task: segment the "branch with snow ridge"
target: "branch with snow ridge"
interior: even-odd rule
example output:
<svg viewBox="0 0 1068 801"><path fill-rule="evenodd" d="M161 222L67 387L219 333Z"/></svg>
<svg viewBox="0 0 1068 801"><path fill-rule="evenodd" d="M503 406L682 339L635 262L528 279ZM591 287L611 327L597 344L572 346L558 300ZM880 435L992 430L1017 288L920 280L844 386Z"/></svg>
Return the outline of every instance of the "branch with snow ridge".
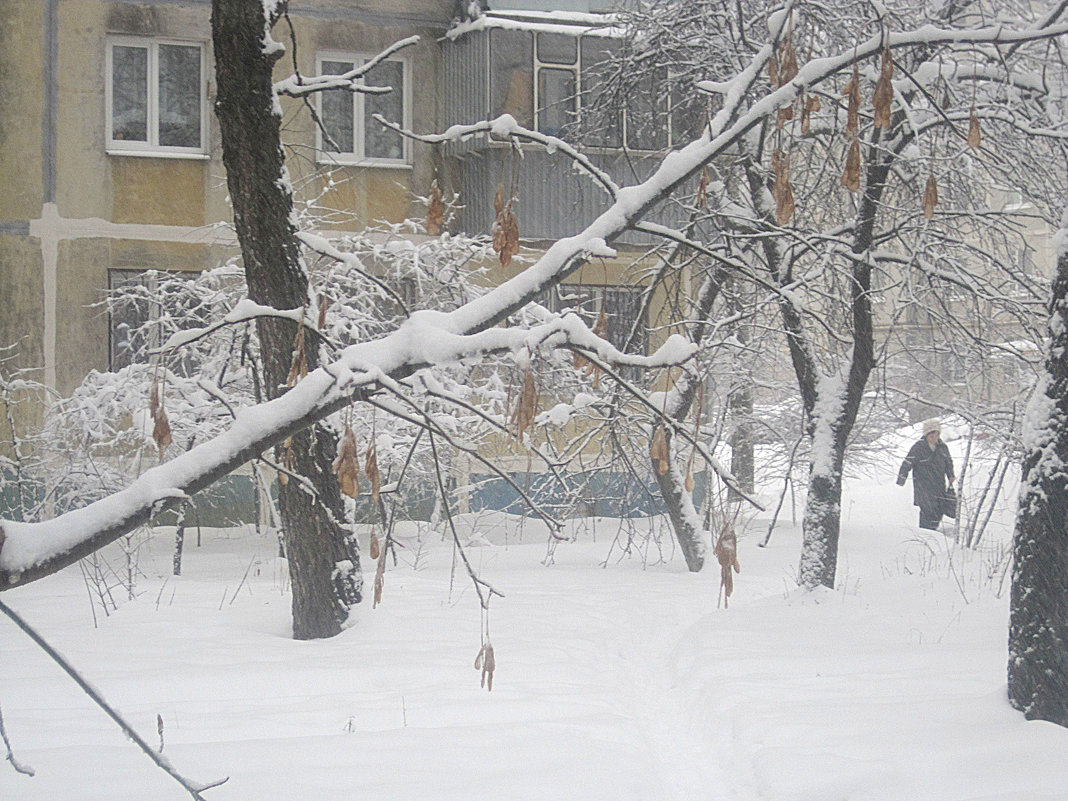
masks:
<svg viewBox="0 0 1068 801"><path fill-rule="evenodd" d="M1037 29L1013 30L1001 26L974 30L948 30L926 26L912 32L876 35L837 56L815 60L803 66L794 80L749 105L745 105L772 53L772 44L763 45L737 77L723 85L722 107L700 137L682 149L668 154L647 181L617 190L611 205L579 234L555 241L532 266L451 312L417 311L395 331L377 340L347 347L329 366L315 370L282 397L242 410L228 431L148 471L128 487L108 497L44 523L0 522L4 541L0 549L0 590L22 585L67 566L149 520L157 506L167 506L177 494L192 495L286 438L362 397L375 383L375 375L400 380L430 365L455 361L482 353L523 347L528 333L495 327L584 265L591 255L607 252L608 244L637 224L667 196L808 87L826 81L858 58L873 56L887 44L893 47L936 42L1011 44L1051 38L1068 33L1068 22ZM657 361L627 355L620 363L651 365Z"/></svg>

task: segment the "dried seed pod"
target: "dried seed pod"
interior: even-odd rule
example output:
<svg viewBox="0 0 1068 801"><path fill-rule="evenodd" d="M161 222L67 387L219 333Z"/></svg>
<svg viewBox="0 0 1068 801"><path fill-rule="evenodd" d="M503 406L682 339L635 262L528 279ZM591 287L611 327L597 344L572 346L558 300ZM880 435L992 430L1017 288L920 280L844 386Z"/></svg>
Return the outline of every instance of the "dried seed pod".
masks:
<svg viewBox="0 0 1068 801"><path fill-rule="evenodd" d="M684 485L687 492L692 493L695 487L695 482L692 473L690 469L688 469L686 475Z"/></svg>
<svg viewBox="0 0 1068 801"><path fill-rule="evenodd" d="M733 592L733 572L741 572L737 557L737 537L732 527L728 526L721 533L716 543L714 551L721 570L721 590L723 594L723 602L725 608L729 607L729 598Z"/></svg>
<svg viewBox="0 0 1068 801"><path fill-rule="evenodd" d="M968 145L974 149L979 149L982 141L980 123L975 111L973 103L970 114L968 135L967 139Z"/></svg>
<svg viewBox="0 0 1068 801"><path fill-rule="evenodd" d="M428 235L435 236L439 234L444 221L445 209L445 205L442 198L442 194L437 179L433 179L430 190L428 210L426 226Z"/></svg>
<svg viewBox="0 0 1068 801"><path fill-rule="evenodd" d="M890 125L893 91L892 80L894 69L892 55L889 48L885 48L882 53L880 73L873 95L874 117L874 127L888 129Z"/></svg>
<svg viewBox="0 0 1068 801"><path fill-rule="evenodd" d="M668 472L669 466L669 453L668 449L665 429L662 421L657 427L650 442L650 458L656 464L657 470L660 475L664 475Z"/></svg>
<svg viewBox="0 0 1068 801"><path fill-rule="evenodd" d="M600 337L604 337L606 335L608 326L607 323L607 314L606 310L607 304L607 299L603 297L598 317L591 332Z"/></svg>
<svg viewBox="0 0 1068 801"><path fill-rule="evenodd" d="M161 455L165 448L172 443L172 434L167 415L164 407L160 404L155 415L153 434L153 438Z"/></svg>
<svg viewBox="0 0 1068 801"><path fill-rule="evenodd" d="M503 183L498 183L495 190L494 203L495 214L499 216L504 209L507 201L505 185Z"/></svg>
<svg viewBox="0 0 1068 801"><path fill-rule="evenodd" d="M521 390L517 399L517 404L512 416L511 421L515 428L517 438L522 439L524 432L532 426L537 410L537 390L532 372L528 367L524 372Z"/></svg>
<svg viewBox="0 0 1068 801"><path fill-rule="evenodd" d="M372 608L376 608L381 603L384 584L384 575L386 559L383 554L377 561L377 565L373 590L373 603Z"/></svg>
<svg viewBox="0 0 1068 801"><path fill-rule="evenodd" d="M332 466L338 480L341 492L349 497L355 499L359 496L358 465L358 448L354 434L350 427L347 425L339 443L338 452Z"/></svg>
<svg viewBox="0 0 1068 801"><path fill-rule="evenodd" d="M292 387L307 375L307 362L305 346L304 324L299 324L295 340L291 366L286 385L288 387Z"/></svg>
<svg viewBox="0 0 1068 801"><path fill-rule="evenodd" d="M707 202L707 191L711 181L710 174L706 166L702 170L695 202L696 207L703 210L706 206Z"/></svg>
<svg viewBox="0 0 1068 801"><path fill-rule="evenodd" d="M859 130L859 111L861 102L859 68L854 60L852 78L843 89L842 93L847 99L847 122L845 133L847 137L855 137Z"/></svg>
<svg viewBox="0 0 1068 801"><path fill-rule="evenodd" d="M371 482L371 487L373 503L377 506L379 502L380 486L380 474L377 459L377 446L373 441L367 449L365 457L365 473Z"/></svg>
<svg viewBox="0 0 1068 801"><path fill-rule="evenodd" d="M576 370L582 370L588 363L586 358L578 351L573 351L573 365Z"/></svg>
<svg viewBox="0 0 1068 801"><path fill-rule="evenodd" d="M923 213L925 218L929 219L933 218L935 209L938 202L938 194L937 179L932 171L927 180L923 198Z"/></svg>
<svg viewBox="0 0 1068 801"><path fill-rule="evenodd" d="M376 560L380 557L381 549L379 539L376 532L372 531L369 544L369 551L371 558Z"/></svg>
<svg viewBox="0 0 1068 801"><path fill-rule="evenodd" d="M158 378L154 377L150 392L149 407L150 416L154 419L160 407L160 396Z"/></svg>
<svg viewBox="0 0 1068 801"><path fill-rule="evenodd" d="M777 127L780 129L784 128L786 123L794 118L794 102L778 108L776 118Z"/></svg>
<svg viewBox="0 0 1068 801"><path fill-rule="evenodd" d="M495 656L492 644L488 640L481 651L481 686L485 687L488 691L492 691L493 677L495 669Z"/></svg>
<svg viewBox="0 0 1068 801"><path fill-rule="evenodd" d="M773 88L779 88L781 85L779 81L778 66L778 62L777 55L773 52L768 61L768 72L769 80Z"/></svg>
<svg viewBox="0 0 1068 801"><path fill-rule="evenodd" d="M860 170L861 162L859 141L855 137L849 148L844 171L841 180L842 185L851 191L857 191L860 186Z"/></svg>
<svg viewBox="0 0 1068 801"><path fill-rule="evenodd" d="M792 32L788 32L780 47L778 77L780 87L788 83L797 76L799 69L795 49L792 40Z"/></svg>
<svg viewBox="0 0 1068 801"><path fill-rule="evenodd" d="M505 268L509 266L512 258L519 250L519 235L517 218L512 210L511 201L509 202L498 216L494 225L493 248L498 253L501 266Z"/></svg>
<svg viewBox="0 0 1068 801"><path fill-rule="evenodd" d="M328 297L320 296L319 301L319 310L317 324L317 329L321 332L324 330L327 319L327 312L330 306L330 301Z"/></svg>
<svg viewBox="0 0 1068 801"><path fill-rule="evenodd" d="M812 113L817 112L821 109L821 102L819 97L814 95L806 95L802 101L801 130L801 134L809 134L811 127L811 117Z"/></svg>
<svg viewBox="0 0 1068 801"><path fill-rule="evenodd" d="M776 219L779 225L784 225L788 223L794 213L795 205L791 186L789 180L789 155L781 153L777 150L773 158L773 166L775 173L775 181L772 194L776 202Z"/></svg>

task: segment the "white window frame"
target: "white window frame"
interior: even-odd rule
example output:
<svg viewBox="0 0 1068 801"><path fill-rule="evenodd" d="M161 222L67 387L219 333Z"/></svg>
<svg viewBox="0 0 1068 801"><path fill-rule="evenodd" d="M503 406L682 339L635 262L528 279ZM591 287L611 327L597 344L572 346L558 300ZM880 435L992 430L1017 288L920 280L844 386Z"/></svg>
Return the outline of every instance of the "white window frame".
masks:
<svg viewBox="0 0 1068 801"><path fill-rule="evenodd" d="M131 36L107 36L106 43L105 119L106 123L106 149L109 154L186 158L208 158L208 69L206 47L201 41ZM172 45L197 48L200 54L200 147L192 147L164 146L159 144L159 45ZM113 51L116 46L139 47L148 49L147 124L147 142L113 139L114 114L113 103Z"/></svg>
<svg viewBox="0 0 1068 801"><path fill-rule="evenodd" d="M401 137L403 155L399 160L365 156L365 95L360 92L353 92L353 152L340 152L325 151L322 129L316 125L316 159L319 164L339 166L343 165L372 166L410 169L412 158L411 142L408 137ZM401 89L403 118L399 123L406 129L411 129L412 105L412 71L410 59L402 57L393 57L384 60L401 64L403 85ZM324 61L339 61L352 62L355 69L373 58L374 54L346 51L328 51L316 53L316 68L319 75L323 74L322 65ZM316 114L322 115L321 92L316 95Z"/></svg>
<svg viewBox="0 0 1068 801"><path fill-rule="evenodd" d="M534 63L532 92L534 111L534 129L543 133L542 114L548 110L543 107L541 95L541 74L543 70L555 70L571 73L573 84L575 88L574 99L574 110L571 118L564 126L573 125L577 122L581 113L581 86L580 82L581 50L581 37L570 33L548 34L539 32L534 35L532 50ZM562 63L543 60L538 55L539 38L543 35L552 35L567 36L574 40L575 54L575 60L571 63ZM560 136L560 132L551 135Z"/></svg>

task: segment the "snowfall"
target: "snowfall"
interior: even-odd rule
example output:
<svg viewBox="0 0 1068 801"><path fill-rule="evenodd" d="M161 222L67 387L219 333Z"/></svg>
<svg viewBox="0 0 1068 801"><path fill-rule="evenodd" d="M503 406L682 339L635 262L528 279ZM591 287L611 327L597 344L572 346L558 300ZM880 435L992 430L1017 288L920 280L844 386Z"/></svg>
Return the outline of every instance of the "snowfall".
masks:
<svg viewBox="0 0 1068 801"><path fill-rule="evenodd" d="M739 544L740 571L728 609L718 604L719 565L690 574L661 519L577 519L570 522L574 540L551 548L537 521L484 512L458 518L474 569L505 596L493 598L487 619L447 537L425 524L400 530L397 564L389 563L381 605L361 604L348 630L330 640L297 642L290 638L290 597L284 561L277 558L274 534L241 528L189 531L182 577L170 576L173 531L160 527L139 549L135 598L113 589L117 608L105 616L78 566L0 596L74 665L176 769L196 782L228 781L203 793L209 801L372 800L627 801L1032 801L1068 799L1068 729L1023 719L1005 700L1010 526L1016 486L1008 486L976 549L960 547L952 520L936 533L917 529L911 489L893 483L898 463L918 433L908 428L884 439L875 458L852 470L845 484L837 587L810 592L796 588L802 497L788 500L765 548L771 512L743 512ZM33 777L0 762L0 799L7 801L164 801L191 796L156 767L24 633L0 616L0 711L14 757ZM491 692L482 687L474 663L487 627L497 663ZM978 496L993 464L979 459L970 466L967 498ZM943 433L960 465L965 432L947 427ZM125 558L113 545L103 556L118 570ZM768 485L760 496L774 507L778 487Z"/></svg>

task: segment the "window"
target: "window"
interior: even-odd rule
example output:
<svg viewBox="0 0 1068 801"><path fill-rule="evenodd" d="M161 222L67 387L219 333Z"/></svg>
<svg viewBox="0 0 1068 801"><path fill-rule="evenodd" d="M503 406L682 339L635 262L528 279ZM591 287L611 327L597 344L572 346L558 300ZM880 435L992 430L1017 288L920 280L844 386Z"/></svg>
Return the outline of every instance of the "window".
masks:
<svg viewBox="0 0 1068 801"><path fill-rule="evenodd" d="M197 43L127 38L115 38L108 41L106 98L107 108L107 149L112 152L133 153L150 153L154 155L201 155L206 153L206 74L204 48Z"/></svg>
<svg viewBox="0 0 1068 801"><path fill-rule="evenodd" d="M171 277L180 281L193 281L200 273L193 271L170 271L109 269L109 369L115 371L146 358L147 350L158 347L176 330L206 325L205 312L198 307L199 300L181 283L167 283ZM188 375L192 368L188 357L168 359L168 367L180 375Z"/></svg>
<svg viewBox="0 0 1068 801"><path fill-rule="evenodd" d="M622 40L601 36L494 28L489 33L490 118L510 113L520 125L566 139L577 133L581 118L581 135L586 145L613 149L626 145L637 150L660 150L688 142L700 132L705 118L695 104L676 88L664 89L671 84L665 71L647 72L627 92L621 108L601 108L596 99L612 73L620 68L612 63L620 54Z"/></svg>
<svg viewBox="0 0 1068 801"><path fill-rule="evenodd" d="M361 83L366 86L389 87L393 90L382 94L355 93L344 89L331 90L319 93L319 113L324 129L318 132L318 150L322 161L341 164L374 163L389 165L403 165L409 162L408 141L399 134L381 125L372 118L375 114L406 127L410 127L409 62L398 59L389 59L379 63L364 76ZM320 74L345 74L364 64L369 57L341 54L323 54L318 61Z"/></svg>
<svg viewBox="0 0 1068 801"><path fill-rule="evenodd" d="M575 122L577 115L578 60L578 39L568 34L541 33L537 37L537 130L548 135L563 137L569 125Z"/></svg>
<svg viewBox="0 0 1068 801"><path fill-rule="evenodd" d="M607 329L603 337L620 350L631 353L645 354L648 341L648 331L643 319L637 330L635 338L630 347L625 347L632 328L641 313L643 288L630 286L610 286L575 284L562 284L552 290L545 305L553 311L575 310L590 327L594 327L603 307L606 313ZM629 381L637 381L644 372L641 368L625 367L619 373Z"/></svg>

